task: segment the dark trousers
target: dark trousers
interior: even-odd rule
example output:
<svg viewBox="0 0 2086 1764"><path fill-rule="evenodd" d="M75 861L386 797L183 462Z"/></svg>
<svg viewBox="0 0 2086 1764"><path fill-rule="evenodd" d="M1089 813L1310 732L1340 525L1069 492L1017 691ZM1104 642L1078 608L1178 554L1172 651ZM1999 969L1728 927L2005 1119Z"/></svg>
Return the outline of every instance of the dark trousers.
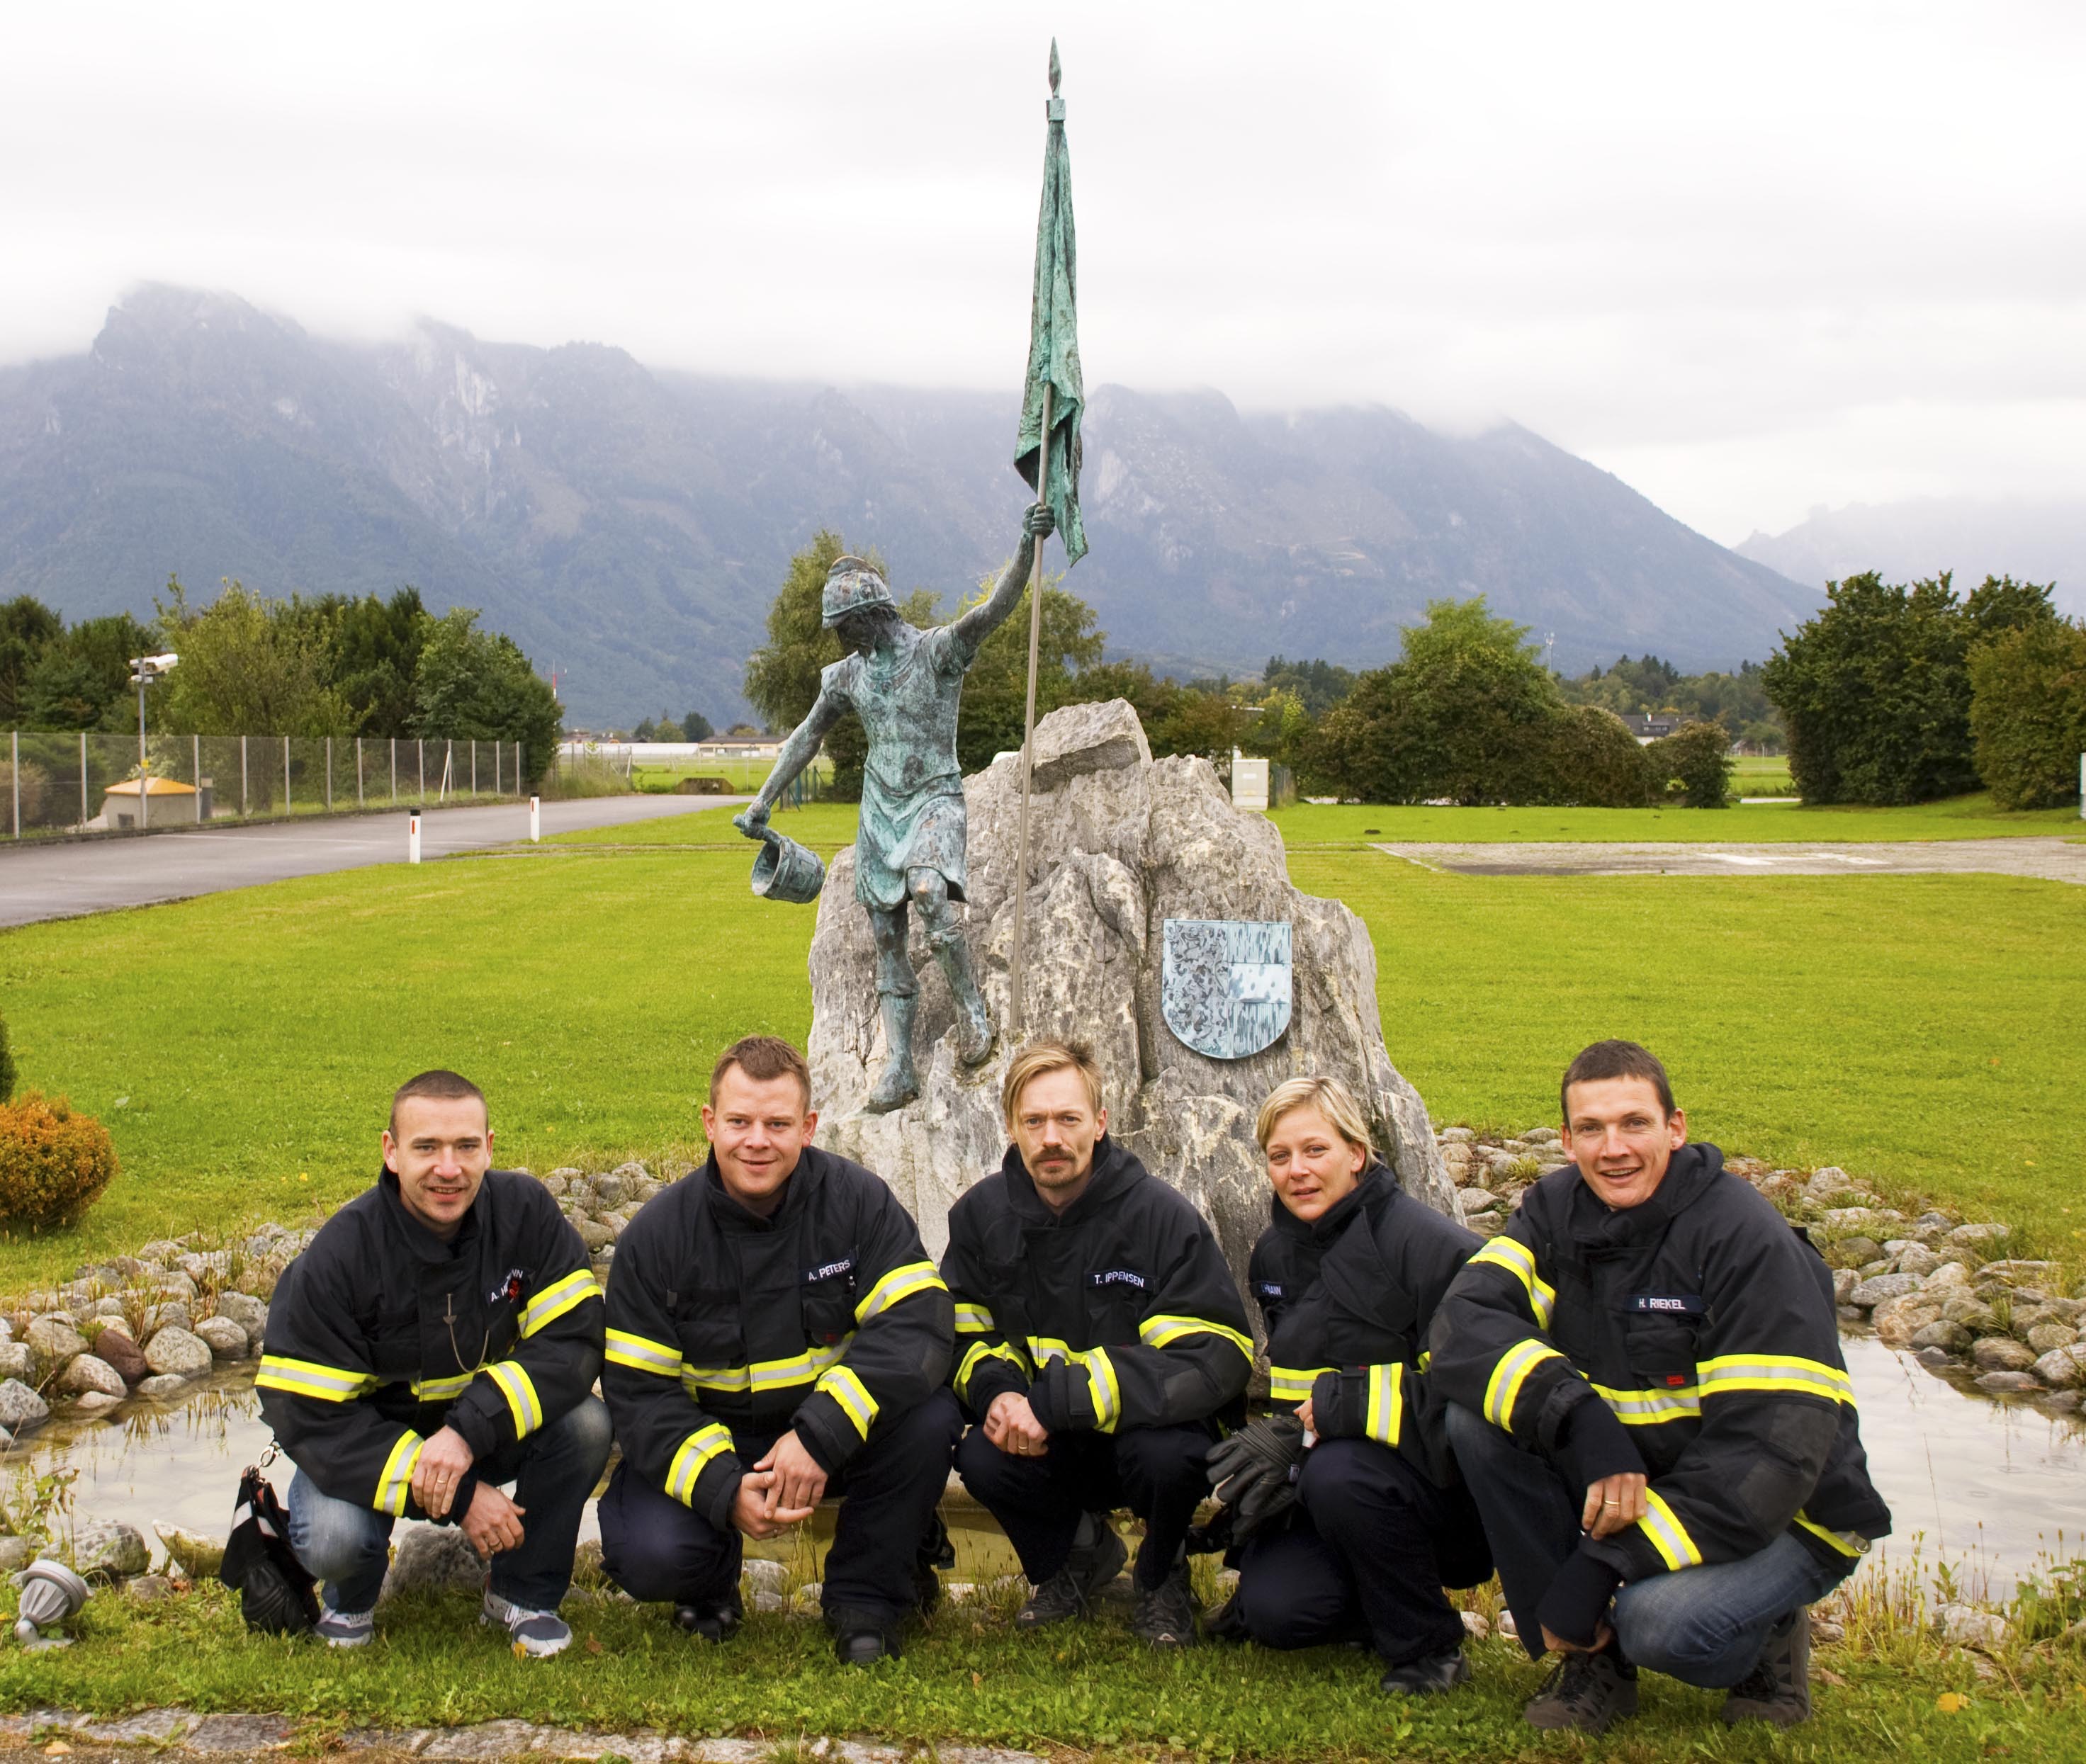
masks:
<svg viewBox="0 0 2086 1764"><path fill-rule="evenodd" d="M868 1623L895 1625L914 1604L913 1569L947 1483L951 1452L963 1423L953 1397L945 1388L896 1416L879 1417L864 1444L842 1472L830 1477L826 1493L841 1502L834 1539L824 1565L822 1600L828 1615L846 1611ZM736 1588L741 1566L742 1537L734 1528L721 1530L632 1469L621 1463L598 1506L605 1572L636 1600L714 1605ZM766 1454L777 1436L735 1434L734 1449L748 1468Z"/></svg>
<svg viewBox="0 0 2086 1764"><path fill-rule="evenodd" d="M1856 1558L1827 1563L1792 1533L1785 1532L1752 1556L1655 1575L1619 1589L1611 1623L1624 1656L1632 1662L1705 1689L1729 1689L1752 1672L1772 1629L1825 1595L1853 1569ZM1447 1410L1450 1439L1478 1505L1497 1562L1504 1592L1525 1647L1533 1658L1543 1653L1537 1609L1558 1570L1578 1547L1585 1490L1572 1489L1546 1457L1520 1449L1506 1432L1454 1405Z"/></svg>
<svg viewBox="0 0 2086 1764"><path fill-rule="evenodd" d="M968 1491L990 1512L1011 1541L1029 1581L1041 1585L1066 1566L1082 1515L1126 1507L1146 1524L1145 1540L1137 1555L1135 1581L1142 1591L1161 1585L1179 1556L1198 1506L1210 1495L1204 1458L1216 1435L1208 1422L1177 1426L1126 1429L1114 1435L1076 1430L1054 1434L1041 1457L1017 1456L1002 1452L987 1439L982 1427L973 1427L956 1450L956 1466Z"/></svg>
<svg viewBox="0 0 2086 1764"><path fill-rule="evenodd" d="M1298 1482L1296 1509L1288 1527L1262 1532L1249 1540L1238 1555L1240 1611L1252 1639L1271 1648L1293 1648L1365 1639L1389 1666L1456 1650L1463 1640L1463 1625L1441 1588L1475 1585L1490 1578L1492 1566L1480 1522L1466 1490L1442 1490L1396 1452L1373 1441L1343 1439L1322 1441L1306 1454Z"/></svg>
<svg viewBox="0 0 2086 1764"><path fill-rule="evenodd" d="M493 1593L524 1609L556 1611L568 1588L580 1519L609 1454L612 1434L608 1412L601 1400L589 1396L561 1417L473 1466L479 1481L491 1486L515 1482L514 1500L522 1509L523 1544L492 1557L488 1583ZM324 1603L336 1611L361 1613L374 1608L387 1568L393 1516L324 1494L300 1466L291 1483L287 1504L291 1549L307 1571L324 1583Z"/></svg>

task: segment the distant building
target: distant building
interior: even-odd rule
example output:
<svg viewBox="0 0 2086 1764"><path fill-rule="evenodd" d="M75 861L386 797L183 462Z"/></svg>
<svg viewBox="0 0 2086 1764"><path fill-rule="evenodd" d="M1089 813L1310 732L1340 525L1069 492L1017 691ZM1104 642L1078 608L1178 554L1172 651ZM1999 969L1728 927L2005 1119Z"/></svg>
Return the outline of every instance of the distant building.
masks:
<svg viewBox="0 0 2086 1764"><path fill-rule="evenodd" d="M1623 715L1620 719L1641 745L1648 745L1650 742L1672 734L1679 727L1682 719L1676 715L1663 714L1630 713Z"/></svg>
<svg viewBox="0 0 2086 1764"><path fill-rule="evenodd" d="M131 779L110 784L105 791L102 816L88 827L112 830L157 822L165 824L209 818L212 814L211 792L208 780L205 781L199 809L194 786L153 776L143 780ZM141 782L147 785L151 809L150 816L141 816Z"/></svg>

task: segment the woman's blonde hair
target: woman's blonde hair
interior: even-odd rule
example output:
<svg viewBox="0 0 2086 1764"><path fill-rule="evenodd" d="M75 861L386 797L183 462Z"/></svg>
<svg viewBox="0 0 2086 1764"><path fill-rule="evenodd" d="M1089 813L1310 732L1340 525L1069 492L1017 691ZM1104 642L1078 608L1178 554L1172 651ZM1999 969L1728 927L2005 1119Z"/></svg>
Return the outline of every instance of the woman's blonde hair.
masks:
<svg viewBox="0 0 2086 1764"><path fill-rule="evenodd" d="M1255 1128L1257 1139L1263 1153L1279 1121L1288 1114L1305 1107L1315 1107L1347 1142L1364 1150L1372 1161L1376 1156L1363 1112L1351 1090L1336 1077L1309 1075L1284 1082L1270 1095L1259 1109Z"/></svg>

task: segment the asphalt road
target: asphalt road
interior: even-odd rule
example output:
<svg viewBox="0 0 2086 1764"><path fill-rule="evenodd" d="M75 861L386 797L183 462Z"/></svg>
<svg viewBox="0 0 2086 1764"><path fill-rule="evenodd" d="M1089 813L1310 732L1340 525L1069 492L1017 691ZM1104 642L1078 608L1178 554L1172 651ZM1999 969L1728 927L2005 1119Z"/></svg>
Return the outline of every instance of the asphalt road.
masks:
<svg viewBox="0 0 2086 1764"><path fill-rule="evenodd" d="M0 844L0 928L119 908L138 907L256 884L406 860L407 815L396 812L51 844ZM491 848L527 838L526 804L429 810L423 817L423 859ZM747 799L640 795L544 802L540 814L544 835L648 820Z"/></svg>
<svg viewBox="0 0 2086 1764"><path fill-rule="evenodd" d="M2086 847L2056 837L2029 836L1973 839L1817 844L1753 843L1715 845L1682 843L1379 843L1373 848L1425 867L1473 875L1728 875L1987 873L2030 877L2086 886Z"/></svg>

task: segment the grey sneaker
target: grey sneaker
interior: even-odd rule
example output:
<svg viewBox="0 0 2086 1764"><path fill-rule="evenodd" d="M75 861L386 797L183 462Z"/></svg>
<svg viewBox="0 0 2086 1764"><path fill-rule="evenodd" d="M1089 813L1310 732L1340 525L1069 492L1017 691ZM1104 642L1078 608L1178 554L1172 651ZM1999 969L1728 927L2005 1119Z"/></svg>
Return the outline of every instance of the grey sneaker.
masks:
<svg viewBox="0 0 2086 1764"><path fill-rule="evenodd" d="M1380 1689L1388 1694L1412 1695L1444 1694L1467 1682L1471 1675L1467 1656L1458 1649L1440 1654L1420 1657L1387 1669L1380 1680Z"/></svg>
<svg viewBox="0 0 2086 1764"><path fill-rule="evenodd" d="M1036 1588L1014 1620L1017 1629L1035 1629L1086 1613L1095 1595L1119 1575L1127 1558L1128 1550L1121 1538L1102 1520L1093 1544L1075 1549L1063 1568Z"/></svg>
<svg viewBox="0 0 2086 1764"><path fill-rule="evenodd" d="M570 1644L573 1632L556 1612L527 1609L509 1602L488 1590L483 1596L480 1621L483 1625L500 1625L508 1630L517 1654L531 1658L547 1658L561 1652Z"/></svg>
<svg viewBox="0 0 2086 1764"><path fill-rule="evenodd" d="M314 1630L328 1647L350 1648L368 1645L373 1638L373 1612L343 1613L322 1605Z"/></svg>
<svg viewBox="0 0 2086 1764"><path fill-rule="evenodd" d="M1721 1717L1730 1726L1748 1720L1764 1720L1784 1729L1807 1719L1811 1712L1809 1680L1810 1628L1808 1609L1799 1608L1771 1630L1752 1672L1728 1692Z"/></svg>
<svg viewBox="0 0 2086 1764"><path fill-rule="evenodd" d="M1624 1665L1612 1646L1597 1653L1569 1652L1562 1655L1536 1697L1524 1707L1525 1720L1539 1730L1573 1729L1595 1734L1603 1733L1616 1719L1636 1715L1638 1704L1635 1669Z"/></svg>
<svg viewBox="0 0 2086 1764"><path fill-rule="evenodd" d="M1148 1590L1139 1588L1130 1626L1133 1634L1154 1647L1176 1648L1193 1645L1198 1639L1186 1564L1177 1563L1159 1587Z"/></svg>

